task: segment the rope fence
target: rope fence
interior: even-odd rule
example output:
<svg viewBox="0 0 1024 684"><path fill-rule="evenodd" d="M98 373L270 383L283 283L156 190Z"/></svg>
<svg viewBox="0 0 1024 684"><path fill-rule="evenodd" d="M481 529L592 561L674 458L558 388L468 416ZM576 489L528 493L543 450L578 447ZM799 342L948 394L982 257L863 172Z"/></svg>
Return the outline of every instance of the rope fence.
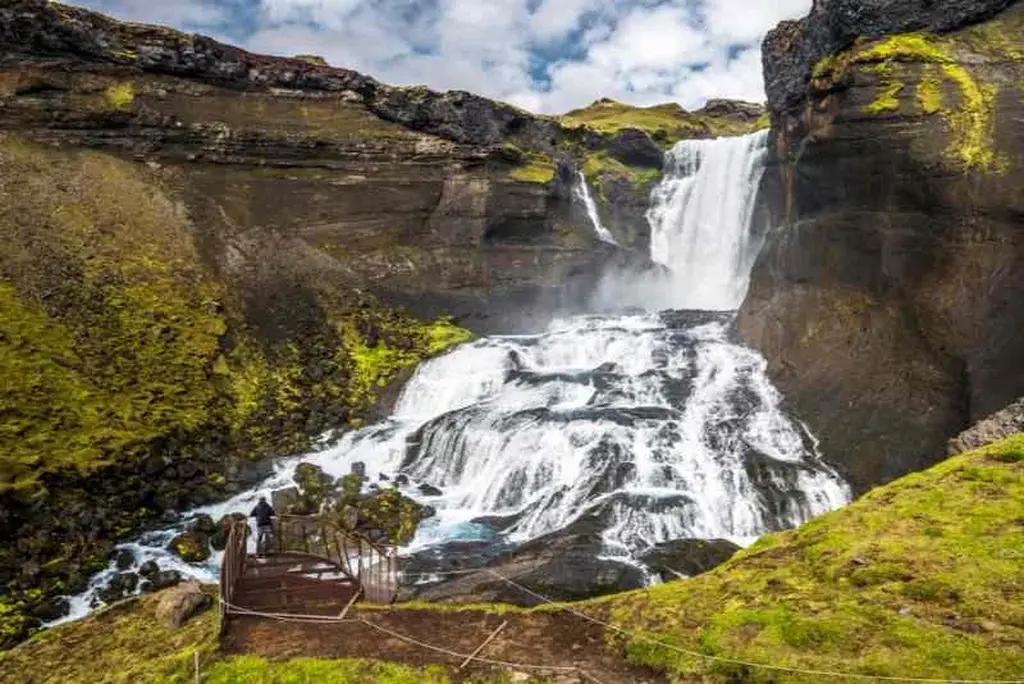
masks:
<svg viewBox="0 0 1024 684"><path fill-rule="evenodd" d="M703 653L678 646L635 631L626 629L591 616L563 602L556 601L488 568L479 568L471 572L485 572L548 605L610 631L693 658L769 671L837 679L850 679L864 681L899 682L928 684L1024 684L1024 679L1007 680L909 677L862 674L809 669L755 662ZM558 666L510 662L483 657L478 654L495 636L490 637L474 653L466 654L425 642L362 618L304 615L256 611L229 604L228 609L230 613L303 624L360 624L373 630L412 645L459 660L465 663L473 662L510 669L551 672L576 672L586 679L600 684L599 680L577 666ZM470 571L457 571L461 574Z"/></svg>

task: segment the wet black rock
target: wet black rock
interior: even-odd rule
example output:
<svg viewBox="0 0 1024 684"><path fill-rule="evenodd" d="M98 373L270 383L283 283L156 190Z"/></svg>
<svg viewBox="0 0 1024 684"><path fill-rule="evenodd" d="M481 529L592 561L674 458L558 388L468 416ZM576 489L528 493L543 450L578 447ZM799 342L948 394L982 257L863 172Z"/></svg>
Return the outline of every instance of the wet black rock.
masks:
<svg viewBox="0 0 1024 684"><path fill-rule="evenodd" d="M444 493L438 488L428 484L423 484L418 487L419 492L424 496L433 497L441 496Z"/></svg>
<svg viewBox="0 0 1024 684"><path fill-rule="evenodd" d="M192 521L189 526L190 531L205 535L211 535L218 529L212 517L206 514L201 514Z"/></svg>
<svg viewBox="0 0 1024 684"><path fill-rule="evenodd" d="M399 474L395 479L395 484L400 487L409 485L409 478L403 474Z"/></svg>
<svg viewBox="0 0 1024 684"><path fill-rule="evenodd" d="M136 573L117 573L110 581L107 586L100 590L97 595L100 600L105 603L110 604L133 595L138 585L139 577Z"/></svg>
<svg viewBox="0 0 1024 684"><path fill-rule="evenodd" d="M124 571L129 569L135 564L135 558L133 552L127 549L119 549L115 555L115 565L119 571Z"/></svg>
<svg viewBox="0 0 1024 684"><path fill-rule="evenodd" d="M580 600L638 588L646 585L646 573L633 565L599 558L603 551L601 532L603 524L595 519L583 519L563 530L534 540L513 551L492 558L477 572L454 576L443 582L419 589L411 587L411 596L424 600L455 603L500 602L526 606L538 605L544 602L536 594L558 601ZM461 561L472 568L472 559Z"/></svg>
<svg viewBox="0 0 1024 684"><path fill-rule="evenodd" d="M222 551L225 549L232 524L237 521L246 521L245 513L233 513L222 516L216 525L216 530L210 536L210 544L212 549L216 551Z"/></svg>
<svg viewBox="0 0 1024 684"><path fill-rule="evenodd" d="M64 598L55 598L44 602L35 608L32 614L33 617L44 622L50 622L59 619L68 615L70 611L70 602Z"/></svg>
<svg viewBox="0 0 1024 684"><path fill-rule="evenodd" d="M139 569L138 574L144 578L149 579L157 575L161 571L158 565L154 560L149 560L142 564Z"/></svg>
<svg viewBox="0 0 1024 684"><path fill-rule="evenodd" d="M638 559L665 582L683 577L692 577L708 571L727 561L741 548L737 545L727 540L682 539L657 545L642 555Z"/></svg>
<svg viewBox="0 0 1024 684"><path fill-rule="evenodd" d="M139 590L145 593L150 593L174 586L180 583L183 579L181 573L175 570L169 570L165 571L159 571L151 575L140 583Z"/></svg>

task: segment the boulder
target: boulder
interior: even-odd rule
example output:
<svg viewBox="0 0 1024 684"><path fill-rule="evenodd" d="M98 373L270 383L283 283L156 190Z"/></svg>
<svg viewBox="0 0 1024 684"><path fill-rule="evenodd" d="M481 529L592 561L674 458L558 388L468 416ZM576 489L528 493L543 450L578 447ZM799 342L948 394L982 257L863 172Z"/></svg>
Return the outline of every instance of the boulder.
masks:
<svg viewBox="0 0 1024 684"><path fill-rule="evenodd" d="M1024 432L1024 397L998 412L980 421L950 441L947 449L948 455L953 455L979 448L993 443L1014 434Z"/></svg>
<svg viewBox="0 0 1024 684"><path fill-rule="evenodd" d="M437 497L442 495L443 491L438 488L428 484L421 484L418 488L419 492L424 496L431 497Z"/></svg>
<svg viewBox="0 0 1024 684"><path fill-rule="evenodd" d="M196 582L186 582L163 592L156 608L156 618L168 628L174 630L179 628L192 617L209 607L212 602L210 597L202 592L200 585Z"/></svg>
<svg viewBox="0 0 1024 684"><path fill-rule="evenodd" d="M352 462L350 473L354 475L361 479L366 479L366 464L362 462Z"/></svg>
<svg viewBox="0 0 1024 684"><path fill-rule="evenodd" d="M206 561L211 555L208 538L204 535L196 532L185 532L175 537L168 545L168 549L174 553L183 560L190 563L197 563Z"/></svg>
<svg viewBox="0 0 1024 684"><path fill-rule="evenodd" d="M627 165L632 166L660 169L664 166L664 153L645 131L633 128L625 128L616 135L611 142L608 149L610 156Z"/></svg>
<svg viewBox="0 0 1024 684"><path fill-rule="evenodd" d="M67 598L59 597L45 601L34 609L32 613L33 617L44 622L52 622L68 615L70 611L70 603Z"/></svg>
<svg viewBox="0 0 1024 684"><path fill-rule="evenodd" d="M175 570L167 570L165 571L159 571L150 575L140 583L139 590L145 593L149 593L158 591L175 586L182 581L182 577L181 573Z"/></svg>
<svg viewBox="0 0 1024 684"><path fill-rule="evenodd" d="M192 521L189 525L189 530L196 533L208 536L216 532L217 528L216 524L210 515L206 514L201 514Z"/></svg>
<svg viewBox="0 0 1024 684"><path fill-rule="evenodd" d="M125 571L131 568L135 562L135 558L133 552L128 549L119 549L115 554L115 565L119 571Z"/></svg>
<svg viewBox="0 0 1024 684"><path fill-rule="evenodd" d="M138 574L142 577L147 579L157 575L160 571L159 565L154 560L149 560L142 564L139 569Z"/></svg>
<svg viewBox="0 0 1024 684"><path fill-rule="evenodd" d="M99 599L105 603L110 604L133 595L138 585L139 577L136 573L117 573L109 582L106 587L100 590L97 595Z"/></svg>
<svg viewBox="0 0 1024 684"><path fill-rule="evenodd" d="M729 560L741 547L727 540L684 539L658 544L643 554L637 559L666 581L683 577L692 577L708 571Z"/></svg>
<svg viewBox="0 0 1024 684"><path fill-rule="evenodd" d="M234 522L247 520L243 513L233 513L222 516L216 524L216 529L210 537L210 544L212 549L216 551L222 551L226 548L227 542L231 527Z"/></svg>

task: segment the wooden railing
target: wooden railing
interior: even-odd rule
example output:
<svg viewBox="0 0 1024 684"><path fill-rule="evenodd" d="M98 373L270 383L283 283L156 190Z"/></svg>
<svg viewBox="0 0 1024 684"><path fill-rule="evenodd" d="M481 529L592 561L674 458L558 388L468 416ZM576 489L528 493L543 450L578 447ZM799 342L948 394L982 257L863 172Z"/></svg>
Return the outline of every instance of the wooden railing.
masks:
<svg viewBox="0 0 1024 684"><path fill-rule="evenodd" d="M248 528L245 521L234 521L230 528L220 568L219 597L220 628L223 633L226 623L225 617L229 614L238 582L245 572L247 558L246 545L248 534Z"/></svg>
<svg viewBox="0 0 1024 684"><path fill-rule="evenodd" d="M389 604L396 598L398 590L398 574L397 551L395 547L371 542L361 535L344 530L331 521L321 517L287 516L275 518L274 530L275 534L274 545L279 552L300 553L320 558L333 564L359 584L365 599L372 602Z"/></svg>

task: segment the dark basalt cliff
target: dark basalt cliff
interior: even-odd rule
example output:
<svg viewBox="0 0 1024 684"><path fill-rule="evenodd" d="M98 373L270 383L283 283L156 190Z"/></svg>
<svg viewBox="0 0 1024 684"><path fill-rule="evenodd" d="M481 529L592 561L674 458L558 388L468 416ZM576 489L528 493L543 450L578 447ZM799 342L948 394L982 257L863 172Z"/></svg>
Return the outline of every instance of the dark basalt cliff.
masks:
<svg viewBox="0 0 1024 684"><path fill-rule="evenodd" d="M767 355L774 378L821 440L824 453L840 467L860 491L926 465L943 452L946 439L1024 393L1024 29L1024 5L1005 0L930 3L818 1L808 20L783 24L766 39L764 59L773 120L774 165L765 178L762 196L774 215L776 226L756 267L740 323L747 339Z"/></svg>

